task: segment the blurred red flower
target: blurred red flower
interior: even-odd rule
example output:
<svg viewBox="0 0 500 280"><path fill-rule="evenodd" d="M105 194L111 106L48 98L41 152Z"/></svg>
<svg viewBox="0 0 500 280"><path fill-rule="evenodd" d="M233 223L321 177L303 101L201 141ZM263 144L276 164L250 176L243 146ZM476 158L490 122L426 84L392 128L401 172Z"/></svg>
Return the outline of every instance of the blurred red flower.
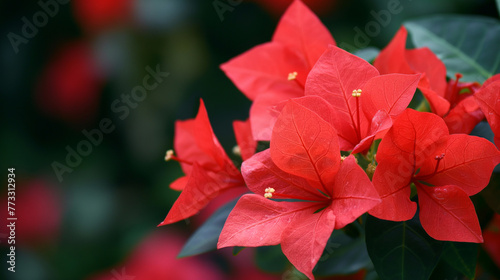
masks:
<svg viewBox="0 0 500 280"><path fill-rule="evenodd" d="M87 279L92 280L108 280L112 279L123 280L127 279L144 280L161 280L165 279L188 280L196 279L213 280L217 280L226 279L223 273L212 264L205 261L199 257L193 257L178 259L176 258L186 240L178 235L164 231L155 233L145 238L130 255L124 264L119 265L115 268Z"/></svg>
<svg viewBox="0 0 500 280"><path fill-rule="evenodd" d="M273 274L265 272L259 269L256 265L254 260L256 248L246 248L240 252L235 256L232 253L232 248L223 250L219 250L226 255L231 264L230 271L230 279L247 280L252 280L256 279L263 280L276 280L285 279L279 274Z"/></svg>
<svg viewBox="0 0 500 280"><path fill-rule="evenodd" d="M15 209L13 217L17 218L15 230L16 234L15 239L16 244L27 245L38 245L42 243L48 243L57 240L60 231L62 207L61 199L59 193L53 188L45 182L40 180L36 180L25 183L18 182L16 186L14 205L8 205ZM1 211L0 218L6 222L8 211ZM7 198L1 200L7 204ZM6 204L4 209L7 210Z"/></svg>
<svg viewBox="0 0 500 280"><path fill-rule="evenodd" d="M483 232L484 244L482 245L496 264L496 265L500 267L500 214L495 214L495 215L488 226Z"/></svg>
<svg viewBox="0 0 500 280"><path fill-rule="evenodd" d="M55 54L43 71L38 85L36 94L37 102L43 111L52 116L63 120L71 124L82 125L87 123L93 119L97 112L100 92L103 82L97 63L94 58L91 50L89 46L81 42L75 42L67 45L60 50L55 52Z"/></svg>
<svg viewBox="0 0 500 280"><path fill-rule="evenodd" d="M74 14L77 20L85 31L98 31L118 23L123 22L130 18L132 7L132 1L130 0L73 0L73 6Z"/></svg>

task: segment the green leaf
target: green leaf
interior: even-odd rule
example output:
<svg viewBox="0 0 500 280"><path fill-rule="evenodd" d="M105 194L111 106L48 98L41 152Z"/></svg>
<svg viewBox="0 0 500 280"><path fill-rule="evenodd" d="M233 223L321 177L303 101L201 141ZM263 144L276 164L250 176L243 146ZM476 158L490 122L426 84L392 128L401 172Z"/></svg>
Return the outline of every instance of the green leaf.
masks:
<svg viewBox="0 0 500 280"><path fill-rule="evenodd" d="M477 81L482 83L488 78L500 71L500 53L497 48L500 44L500 25L497 19L476 16L454 15L439 15L404 23L411 34L412 40L416 47L429 47L443 62L446 65L448 77L454 78L456 72L463 74L462 81Z"/></svg>
<svg viewBox="0 0 500 280"><path fill-rule="evenodd" d="M445 242L443 250L442 257L449 265L466 276L470 279L474 279L479 245L475 243Z"/></svg>
<svg viewBox="0 0 500 280"><path fill-rule="evenodd" d="M366 47L368 48L361 49L354 52L352 53L355 55L371 63L378 55L380 51L380 49L373 47Z"/></svg>
<svg viewBox="0 0 500 280"><path fill-rule="evenodd" d="M496 4L499 15L500 15L500 0L496 0Z"/></svg>
<svg viewBox="0 0 500 280"><path fill-rule="evenodd" d="M284 272L289 264L289 262L285 255L282 252L280 245L270 246L257 247L256 250L255 258L257 266L264 271L271 273L280 273Z"/></svg>
<svg viewBox="0 0 500 280"><path fill-rule="evenodd" d="M369 216L366 223L366 242L368 253L380 278L386 280L398 279L403 280L410 280L417 279L428 280L439 260L444 242L439 242L428 236L420 224L417 213L412 220L401 222L395 222L382 220Z"/></svg>
<svg viewBox="0 0 500 280"><path fill-rule="evenodd" d="M364 234L362 234L354 238L345 233L343 230L335 230L326 245L322 256L318 262L314 270L314 274L320 276L347 274L355 273L361 269L371 265L371 261L367 251Z"/></svg>
<svg viewBox="0 0 500 280"><path fill-rule="evenodd" d="M217 245L218 239L227 218L239 199L235 199L222 207L215 212L188 240L181 251L178 256L179 258L184 257L191 256L203 253L217 249Z"/></svg>
<svg viewBox="0 0 500 280"><path fill-rule="evenodd" d="M431 276L430 279L435 280L433 279L439 280L443 279L448 280L457 280L461 279L465 280L465 278L462 273L461 273L451 266L445 261L441 259L433 271Z"/></svg>

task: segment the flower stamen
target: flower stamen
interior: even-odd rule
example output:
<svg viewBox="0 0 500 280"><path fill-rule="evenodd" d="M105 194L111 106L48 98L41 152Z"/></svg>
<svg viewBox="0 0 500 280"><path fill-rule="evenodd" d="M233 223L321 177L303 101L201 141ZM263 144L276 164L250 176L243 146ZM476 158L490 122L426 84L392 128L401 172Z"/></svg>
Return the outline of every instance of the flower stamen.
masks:
<svg viewBox="0 0 500 280"><path fill-rule="evenodd" d="M275 191L275 189L273 188L266 188L265 191L264 197L267 198L272 198L273 194Z"/></svg>
<svg viewBox="0 0 500 280"><path fill-rule="evenodd" d="M290 81L295 80L298 74L295 70L294 72L289 73L288 76L288 81Z"/></svg>
<svg viewBox="0 0 500 280"><path fill-rule="evenodd" d="M436 166L434 172L434 174L437 173L438 168L441 160L444 158L445 154L446 153L443 153L440 155L435 156L435 160L437 160Z"/></svg>
<svg viewBox="0 0 500 280"><path fill-rule="evenodd" d="M165 157L165 161L175 160L176 161L180 163L188 164L189 165L193 165L193 163L185 160L181 159L174 155L174 151L171 149L167 151Z"/></svg>
<svg viewBox="0 0 500 280"><path fill-rule="evenodd" d="M167 151L165 157L165 161L170 161L174 155L174 151L171 149Z"/></svg>
<svg viewBox="0 0 500 280"><path fill-rule="evenodd" d="M360 97L362 92L362 90L360 89L356 89L358 90L353 90L352 95L354 97Z"/></svg>
<svg viewBox="0 0 500 280"><path fill-rule="evenodd" d="M359 139L361 140L361 135L360 116L360 112L359 99L361 95L362 91L361 89L356 89L358 90L353 90L352 95L354 97L355 97L356 102L357 126L357 130L356 132Z"/></svg>

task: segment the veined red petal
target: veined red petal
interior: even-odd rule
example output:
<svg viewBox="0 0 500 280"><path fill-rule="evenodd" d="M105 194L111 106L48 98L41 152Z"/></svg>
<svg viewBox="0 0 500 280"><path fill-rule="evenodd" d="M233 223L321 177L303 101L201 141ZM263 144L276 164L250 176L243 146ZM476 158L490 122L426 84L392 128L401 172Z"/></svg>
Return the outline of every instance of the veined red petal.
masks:
<svg viewBox="0 0 500 280"><path fill-rule="evenodd" d="M441 139L449 135L447 127L443 120L435 114L418 112L411 109L406 109L393 124L392 128L388 132L380 144L377 156L377 162L390 161L402 162L412 167L404 176L410 178L427 159L437 154L437 149Z"/></svg>
<svg viewBox="0 0 500 280"><path fill-rule="evenodd" d="M272 42L259 45L221 65L221 68L225 73L242 92L251 100L255 100L258 95L262 93L269 93L270 91L281 92L289 92L293 97L304 91L300 85L304 85L309 69L303 59L298 53L279 43ZM288 80L289 73L297 72L296 80Z"/></svg>
<svg viewBox="0 0 500 280"><path fill-rule="evenodd" d="M297 0L291 4L283 15L277 27L272 40L274 42L278 42L303 55L309 69L311 69L319 58L330 44L336 44L328 29L323 25L319 19L305 4Z"/></svg>
<svg viewBox="0 0 500 280"><path fill-rule="evenodd" d="M309 74L306 84L305 91L306 95L319 95L329 102L334 108L333 117L335 124L334 126L338 132L341 139L341 150L350 150L361 141L360 131L367 130L369 126L369 121L362 112L359 112L361 106L357 97L353 97L353 90L362 89L366 82L372 78L379 75L378 71L366 61L339 48L334 46L329 46L328 50L322 55Z"/></svg>
<svg viewBox="0 0 500 280"><path fill-rule="evenodd" d="M242 159L245 160L249 158L256 152L257 142L253 139L250 121L246 119L246 121L233 121L233 127L235 134L236 139L239 147Z"/></svg>
<svg viewBox="0 0 500 280"><path fill-rule="evenodd" d="M416 49L406 50L405 55L407 61L411 68L417 73L425 73L425 78L428 80L429 88L433 90L438 96L444 97L445 92L447 84L446 79L446 68L443 62L429 49L429 48L425 47Z"/></svg>
<svg viewBox="0 0 500 280"><path fill-rule="evenodd" d="M435 154L438 146L442 138L448 135L447 128L443 120L435 114L418 112L411 109L407 109L398 117L379 145L376 157L378 164L373 179L373 183L382 199L382 203L374 207L369 213L374 216L382 219L400 221L411 219L414 215L416 211L416 204L410 201L410 196L411 190L410 186L414 175L425 161Z"/></svg>
<svg viewBox="0 0 500 280"><path fill-rule="evenodd" d="M336 218L335 229L339 229L351 223L363 214L381 202L378 193L370 180L366 174L357 163L353 155L351 155L344 159L340 166L339 172L337 173L335 183L332 187L332 201L330 208L335 216Z"/></svg>
<svg viewBox="0 0 500 280"><path fill-rule="evenodd" d="M312 271L322 255L325 247L335 227L336 217L331 209L327 208L317 213L312 209L298 213L297 218L283 231L281 245L283 252L288 259L298 270L306 275L310 279L315 280Z"/></svg>
<svg viewBox="0 0 500 280"><path fill-rule="evenodd" d="M411 219L415 214L417 208L416 203L410 200L411 189L410 186L410 179L407 175L413 168L408 162L386 161L381 161L376 168L372 181L382 201L367 213L380 219L395 221L405 221Z"/></svg>
<svg viewBox="0 0 500 280"><path fill-rule="evenodd" d="M285 228L296 220L298 215L303 211L312 212L316 211L317 203L305 202L278 202L267 199L260 195L252 194L248 194L241 197L227 219L218 241L217 249L233 246L238 246L253 247L275 245L279 244L282 240L282 233Z"/></svg>
<svg viewBox="0 0 500 280"><path fill-rule="evenodd" d="M326 186L333 184L337 172L340 164L340 153L337 134L334 128L317 114L294 101L290 100L282 110L273 130L270 147L271 158L276 165L285 172L311 180L321 182L323 192L326 192Z"/></svg>
<svg viewBox="0 0 500 280"><path fill-rule="evenodd" d="M178 157L184 160L196 163L205 169L215 171L222 171L233 174L237 177L239 172L234 166L215 136L212 129L203 101L201 99L198 113L195 119L176 122L174 143L175 151ZM185 163L181 163L181 167L186 174L190 174L192 166Z"/></svg>
<svg viewBox="0 0 500 280"><path fill-rule="evenodd" d="M273 128L280 111L276 107L282 102L284 102L292 98L303 96L303 91L289 91L285 90L283 91L272 91L260 94L254 101L250 109L250 120L254 139L258 141L269 141L271 138Z"/></svg>
<svg viewBox="0 0 500 280"><path fill-rule="evenodd" d="M217 174L212 174L196 163L194 163L191 173L190 173L188 181L180 195L170 210L166 218L159 226L170 224L190 217L194 215L204 208L208 203L222 192L230 188L236 187L238 182L232 182L230 177L221 176ZM243 182L240 182L239 186L243 187L244 186Z"/></svg>
<svg viewBox="0 0 500 280"><path fill-rule="evenodd" d="M426 48L422 48L410 50L406 49L407 30L403 25L388 45L380 53L374 61L374 66L379 70L381 74L399 73L406 74L422 73L418 86L429 103L432 111L440 116L444 116L450 109L450 105L444 96L446 89L446 70L444 65L430 49Z"/></svg>
<svg viewBox="0 0 500 280"><path fill-rule="evenodd" d="M446 115L450 109L450 103L445 98L441 96L435 91L428 87L420 85L422 84L422 79L419 85L419 88L426 99L428 101L431 111L441 117Z"/></svg>
<svg viewBox="0 0 500 280"><path fill-rule="evenodd" d="M293 175L283 171L276 166L271 159L270 151L268 149L256 154L249 159L243 162L242 167L242 174L249 189L256 194L264 196L266 188L272 187L277 192L283 194L302 198L303 200L316 201L320 201L325 200L325 197L318 191L316 187L311 185L310 181L301 177ZM285 198L277 195L272 198Z"/></svg>
<svg viewBox="0 0 500 280"><path fill-rule="evenodd" d="M483 83L482 87L486 87L495 82L500 81L500 74L496 74L489 78Z"/></svg>
<svg viewBox="0 0 500 280"><path fill-rule="evenodd" d="M379 54L376 58L373 64L375 68L377 68L380 74L389 74L394 73L411 74L415 73L408 63L406 59L406 47L407 31L405 27L401 25L401 27L390 42Z"/></svg>
<svg viewBox="0 0 500 280"><path fill-rule="evenodd" d="M478 123L482 121L485 117L479 106L475 100L473 96L469 96L458 103L444 118L444 120L447 125L449 129L450 134L470 134L470 133Z"/></svg>
<svg viewBox="0 0 500 280"><path fill-rule="evenodd" d="M470 196L479 192L489 183L491 174L494 168L500 161L500 153L492 143L483 138L461 134L446 136L446 141L442 142L436 149L436 155L444 154L444 156L440 161L437 171L435 171L436 160L432 156L422 163L420 172L416 178L436 186L451 185L458 186Z"/></svg>
<svg viewBox="0 0 500 280"><path fill-rule="evenodd" d="M496 146L500 148L500 79L500 74L499 74L490 79L494 79L497 81L491 82L488 79L480 90L474 94L474 96L477 102L487 119L495 136L495 140Z"/></svg>
<svg viewBox="0 0 500 280"><path fill-rule="evenodd" d="M369 120L380 110L386 111L388 115L394 119L406 109L414 95L416 89L420 78L420 74L405 75L407 74L389 74L371 78L364 86L361 97L360 96L363 112Z"/></svg>
<svg viewBox="0 0 500 280"><path fill-rule="evenodd" d="M418 184L418 194L420 209L419 215L422 226L429 235L435 239L446 241L469 242L482 243L483 239L478 219L472 202L469 197L461 188L452 185L433 187Z"/></svg>
<svg viewBox="0 0 500 280"><path fill-rule="evenodd" d="M174 190L181 191L184 189L189 179L189 178L188 174L187 176L183 176L177 179L173 182L170 184L170 188Z"/></svg>

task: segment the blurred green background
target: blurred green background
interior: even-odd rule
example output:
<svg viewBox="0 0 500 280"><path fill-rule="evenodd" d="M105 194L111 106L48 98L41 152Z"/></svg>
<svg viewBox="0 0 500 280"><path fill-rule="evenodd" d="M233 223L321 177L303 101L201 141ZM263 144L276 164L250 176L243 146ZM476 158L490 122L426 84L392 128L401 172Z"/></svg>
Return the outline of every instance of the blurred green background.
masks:
<svg viewBox="0 0 500 280"><path fill-rule="evenodd" d="M182 174L178 164L164 161L165 151L173 147L174 120L192 118L196 115L200 97L204 100L216 135L229 154L235 143L231 124L234 119L247 119L250 103L225 76L219 68L220 64L258 44L269 41L281 14L290 1L112 0L26 0L22 1L0 1L0 57L1 61L0 90L0 156L4 182L0 196L1 202L0 215L1 279L127 279L120 267L133 267L131 259L146 240L164 237L166 244L154 257L171 270L185 270L165 278L161 273L151 274L149 279L194 279L185 269L202 270L198 262L177 266L174 258L183 242L198 227L200 218L160 228L156 227L164 218L179 193L169 189L169 184ZM382 49L405 20L440 13L475 14L498 17L494 0L462 0L320 1L305 1L317 12L340 46L355 46L356 27L362 30L392 3L399 3L402 12L393 15L376 35L368 37L368 45ZM16 273L9 272L6 262L9 251L7 221L7 168L15 168L16 182ZM226 251L204 255L197 260L208 265L214 279L243 279L236 270L254 266L251 262L237 265ZM149 73L146 67L170 73L139 101L127 103L121 95L130 95ZM111 122L113 130L100 136L96 133L102 120ZM94 131L95 144L90 145L90 151L81 141L88 141L83 131ZM67 163L68 152L80 150L84 155L70 157Z"/></svg>

